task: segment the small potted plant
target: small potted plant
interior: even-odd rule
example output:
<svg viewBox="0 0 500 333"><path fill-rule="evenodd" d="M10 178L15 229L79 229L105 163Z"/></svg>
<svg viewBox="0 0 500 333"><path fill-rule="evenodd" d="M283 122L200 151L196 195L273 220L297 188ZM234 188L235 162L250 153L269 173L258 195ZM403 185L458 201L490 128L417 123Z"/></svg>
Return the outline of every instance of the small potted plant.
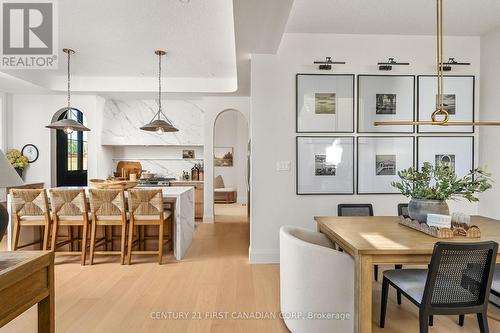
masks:
<svg viewBox="0 0 500 333"><path fill-rule="evenodd" d="M11 149L7 154L7 158L11 164L15 169L18 173L21 178L23 177L23 173L24 171L28 166L29 165L28 158L22 155L20 151L16 149Z"/></svg>
<svg viewBox="0 0 500 333"><path fill-rule="evenodd" d="M446 163L441 164L434 167L426 161L423 165L420 171L412 167L398 172L400 178L400 182L392 182L391 185L396 188L405 196L411 199L408 206L408 211L410 218L423 222L427 222L427 214L440 214L449 215L449 209L446 201L458 197L462 197L466 199L470 202L476 202L480 200L474 194L483 192L491 188L492 184L491 175L480 168L473 169L462 178L458 178L453 169Z"/></svg>

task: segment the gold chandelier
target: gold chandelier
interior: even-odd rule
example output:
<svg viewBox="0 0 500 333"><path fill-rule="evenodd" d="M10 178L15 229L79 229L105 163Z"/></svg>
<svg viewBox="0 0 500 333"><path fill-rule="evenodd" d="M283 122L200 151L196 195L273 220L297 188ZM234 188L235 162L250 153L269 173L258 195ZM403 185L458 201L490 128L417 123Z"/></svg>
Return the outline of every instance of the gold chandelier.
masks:
<svg viewBox="0 0 500 333"><path fill-rule="evenodd" d="M494 122L488 121L484 122L453 121L449 121L449 113L444 109L443 78L444 77L443 70L443 0L436 0L437 26L437 73L438 89L437 96L437 108L431 114L431 121L383 121L374 123L375 126L386 125L426 125L449 126L500 126L500 122Z"/></svg>

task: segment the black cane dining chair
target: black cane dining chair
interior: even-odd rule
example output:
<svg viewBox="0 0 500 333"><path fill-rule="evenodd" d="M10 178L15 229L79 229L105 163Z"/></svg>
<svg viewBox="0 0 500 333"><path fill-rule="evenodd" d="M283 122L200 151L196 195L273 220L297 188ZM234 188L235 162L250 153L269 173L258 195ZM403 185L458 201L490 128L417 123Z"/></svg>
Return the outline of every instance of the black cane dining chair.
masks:
<svg viewBox="0 0 500 333"><path fill-rule="evenodd" d="M408 211L408 204L406 203L401 203L397 205L398 212L398 216L409 216Z"/></svg>
<svg viewBox="0 0 500 333"><path fill-rule="evenodd" d="M338 204L338 216L373 216L373 208L372 204Z"/></svg>
<svg viewBox="0 0 500 333"><path fill-rule="evenodd" d="M373 216L373 208L372 204L338 204L338 216ZM378 265L374 265L374 275L375 281L378 281Z"/></svg>
<svg viewBox="0 0 500 333"><path fill-rule="evenodd" d="M439 242L435 244L429 269L406 269L385 271L382 286L382 294L380 320L380 327L384 329L389 286L394 287L419 308L419 319L420 333L428 333L428 327L433 325L433 315L460 315L461 325L465 314L476 314L481 333L488 333L487 310L489 296L493 277L498 246L496 242L489 241L476 243L451 243Z"/></svg>

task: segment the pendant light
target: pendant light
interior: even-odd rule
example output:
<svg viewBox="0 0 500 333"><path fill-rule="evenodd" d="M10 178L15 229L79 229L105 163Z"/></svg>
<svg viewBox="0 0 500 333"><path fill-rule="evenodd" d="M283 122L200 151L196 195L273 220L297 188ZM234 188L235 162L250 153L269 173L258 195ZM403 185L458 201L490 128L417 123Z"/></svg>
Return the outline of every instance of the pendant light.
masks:
<svg viewBox="0 0 500 333"><path fill-rule="evenodd" d="M66 134L70 134L74 131L90 131L90 129L85 126L81 123L74 119L69 116L73 115L77 119L76 114L81 112L81 111L71 106L70 75L70 63L71 55L76 53L73 49L68 48L64 48L63 52L67 54L67 101L68 105L58 110L55 114L61 114L66 113L63 119L55 121L50 124L46 126L46 128L59 130L63 130Z"/></svg>
<svg viewBox="0 0 500 333"><path fill-rule="evenodd" d="M148 124L145 125L140 128L142 130L154 132L158 134L162 134L165 132L176 132L178 131L162 111L161 96L162 98L161 83L161 61L162 57L167 53L162 50L157 50L154 52L158 57L158 63L159 67L158 74L158 103L159 109L158 111Z"/></svg>
<svg viewBox="0 0 500 333"><path fill-rule="evenodd" d="M385 125L426 125L449 126L500 126L500 122L485 121L481 122L455 121L449 121L449 113L445 110L444 105L443 82L443 4L443 0L436 0L437 28L436 38L437 42L437 81L438 85L437 94L437 108L431 114L431 120L425 121L391 121L375 122L374 126Z"/></svg>

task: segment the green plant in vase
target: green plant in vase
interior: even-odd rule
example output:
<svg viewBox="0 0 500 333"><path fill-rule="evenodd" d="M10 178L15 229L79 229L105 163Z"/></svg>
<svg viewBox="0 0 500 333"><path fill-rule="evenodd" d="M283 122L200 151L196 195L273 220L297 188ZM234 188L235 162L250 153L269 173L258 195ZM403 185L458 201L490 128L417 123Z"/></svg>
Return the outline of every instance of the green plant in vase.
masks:
<svg viewBox="0 0 500 333"><path fill-rule="evenodd" d="M23 176L23 172L28 166L29 165L28 158L23 155L22 154L19 150L15 149L11 149L6 155L8 160L18 173L21 178Z"/></svg>
<svg viewBox="0 0 500 333"><path fill-rule="evenodd" d="M491 188L493 181L490 174L479 168L472 169L462 178L457 177L452 167L448 163L443 163L434 167L426 161L423 165L420 171L412 167L408 169L399 171L398 174L400 181L391 183L392 186L396 188L405 196L411 198L408 208L408 212L411 218L425 223L427 219L427 214L442 214L449 215L449 210L446 201L462 197L471 202L477 202L479 200L476 194L481 193Z"/></svg>

